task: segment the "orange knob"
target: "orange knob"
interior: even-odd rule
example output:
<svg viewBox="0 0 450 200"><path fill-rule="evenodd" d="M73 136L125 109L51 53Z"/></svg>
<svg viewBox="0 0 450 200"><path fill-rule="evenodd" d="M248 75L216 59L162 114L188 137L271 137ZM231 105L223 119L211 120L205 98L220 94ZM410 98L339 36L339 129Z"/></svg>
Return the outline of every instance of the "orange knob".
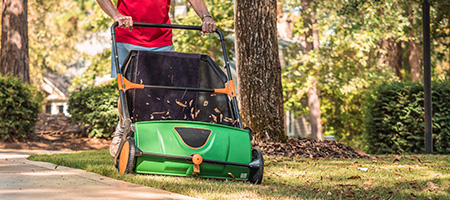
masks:
<svg viewBox="0 0 450 200"><path fill-rule="evenodd" d="M192 162L196 165L200 165L202 163L203 159L201 155L197 154L192 154Z"/></svg>

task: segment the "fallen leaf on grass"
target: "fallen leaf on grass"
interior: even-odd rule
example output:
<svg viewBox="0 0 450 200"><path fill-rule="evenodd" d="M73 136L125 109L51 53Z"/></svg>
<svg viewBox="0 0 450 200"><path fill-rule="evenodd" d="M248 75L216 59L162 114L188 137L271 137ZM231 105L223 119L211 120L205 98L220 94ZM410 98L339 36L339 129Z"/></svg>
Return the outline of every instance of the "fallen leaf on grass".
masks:
<svg viewBox="0 0 450 200"><path fill-rule="evenodd" d="M422 160L419 158L416 159L421 163L422 163Z"/></svg>
<svg viewBox="0 0 450 200"><path fill-rule="evenodd" d="M353 179L361 179L361 177L357 175L355 176L353 176L346 178L350 180Z"/></svg>
<svg viewBox="0 0 450 200"><path fill-rule="evenodd" d="M370 179L366 181L365 180L363 184L366 185L371 185L374 180L375 179Z"/></svg>
<svg viewBox="0 0 450 200"><path fill-rule="evenodd" d="M405 180L404 179L400 177L398 177L394 178L394 179L400 182L404 182Z"/></svg>
<svg viewBox="0 0 450 200"><path fill-rule="evenodd" d="M357 167L361 167L361 164L355 164L353 165L348 166L350 167L354 167L352 168Z"/></svg>
<svg viewBox="0 0 450 200"><path fill-rule="evenodd" d="M414 188L418 189L423 190L423 189L419 184L415 182L411 182L410 185Z"/></svg>
<svg viewBox="0 0 450 200"><path fill-rule="evenodd" d="M368 170L368 168L362 168L358 167L357 169L359 169L361 171L367 172Z"/></svg>
<svg viewBox="0 0 450 200"><path fill-rule="evenodd" d="M428 181L425 185L430 188L434 189L440 187L438 185L430 181Z"/></svg>
<svg viewBox="0 0 450 200"><path fill-rule="evenodd" d="M289 184L283 182L279 182L280 184L285 186L289 186Z"/></svg>
<svg viewBox="0 0 450 200"><path fill-rule="evenodd" d="M348 197L355 197L355 195L353 191L351 190L348 192L347 192L345 196Z"/></svg>
<svg viewBox="0 0 450 200"><path fill-rule="evenodd" d="M345 187L357 187L357 185L349 184L339 184L336 186Z"/></svg>

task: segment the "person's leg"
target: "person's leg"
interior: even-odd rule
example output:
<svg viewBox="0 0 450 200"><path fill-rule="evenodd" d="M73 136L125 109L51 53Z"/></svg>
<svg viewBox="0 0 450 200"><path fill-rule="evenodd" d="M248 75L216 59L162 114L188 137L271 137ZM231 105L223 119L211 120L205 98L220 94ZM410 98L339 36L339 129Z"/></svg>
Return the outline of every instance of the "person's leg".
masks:
<svg viewBox="0 0 450 200"><path fill-rule="evenodd" d="M110 136L112 136L112 140L109 148L111 156L115 157L116 154L122 137L124 133L124 130L122 126L122 112L120 100L119 98L118 103L119 120L114 133ZM119 59L119 68L121 68L124 61L129 52L129 50L128 49L124 47L124 43L117 43L117 48ZM115 64L114 53L114 49L112 50L111 59L111 77L113 78L117 78L117 73Z"/></svg>
<svg viewBox="0 0 450 200"><path fill-rule="evenodd" d="M124 61L126 57L129 53L132 50L155 51L174 51L174 46L172 45L160 47L145 47L124 43L117 43L117 47L119 58L119 68L121 68ZM118 103L119 121L115 131L112 135L113 138L110 145L110 152L111 156L115 157L119 147L119 145L124 134L124 129L122 126L122 111L120 99L119 99ZM114 57L114 53L113 51L111 58L111 77L113 78L117 78L117 74L114 63L115 63Z"/></svg>

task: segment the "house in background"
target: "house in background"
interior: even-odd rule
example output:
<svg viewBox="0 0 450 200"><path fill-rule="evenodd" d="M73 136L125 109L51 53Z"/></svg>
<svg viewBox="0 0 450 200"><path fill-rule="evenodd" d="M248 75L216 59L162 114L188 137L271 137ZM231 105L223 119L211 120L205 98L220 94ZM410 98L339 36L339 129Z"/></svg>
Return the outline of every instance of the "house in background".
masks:
<svg viewBox="0 0 450 200"><path fill-rule="evenodd" d="M44 75L44 79L41 85L41 89L45 92L45 95L43 109L44 112L50 114L59 114L61 113L67 116L68 115L67 108L68 107L67 103L69 99L70 94L67 89L70 85L70 79L66 76L59 74L51 73L47 73Z"/></svg>

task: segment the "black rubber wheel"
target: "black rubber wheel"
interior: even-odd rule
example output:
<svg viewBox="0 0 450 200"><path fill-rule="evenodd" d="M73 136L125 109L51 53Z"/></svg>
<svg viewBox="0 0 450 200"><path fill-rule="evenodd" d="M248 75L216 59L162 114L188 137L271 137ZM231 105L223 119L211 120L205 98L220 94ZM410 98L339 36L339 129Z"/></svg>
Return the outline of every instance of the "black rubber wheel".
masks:
<svg viewBox="0 0 450 200"><path fill-rule="evenodd" d="M134 139L130 137L128 137L126 141L124 143L120 151L118 158L117 166L116 166L120 174L127 174L132 172L134 167L134 163L136 147L135 146Z"/></svg>
<svg viewBox="0 0 450 200"><path fill-rule="evenodd" d="M264 162L262 152L258 149L252 149L252 162L256 160L259 160L259 166L261 166L257 169L254 169L250 168L250 174L249 179L248 179L250 183L255 184L261 184L263 178L264 166Z"/></svg>

